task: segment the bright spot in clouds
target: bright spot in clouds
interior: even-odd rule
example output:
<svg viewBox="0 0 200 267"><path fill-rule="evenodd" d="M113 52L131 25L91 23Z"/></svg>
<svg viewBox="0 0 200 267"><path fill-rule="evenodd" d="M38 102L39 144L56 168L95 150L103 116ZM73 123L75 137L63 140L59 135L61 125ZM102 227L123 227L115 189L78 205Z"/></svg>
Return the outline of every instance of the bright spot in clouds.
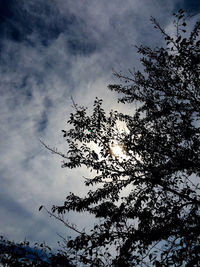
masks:
<svg viewBox="0 0 200 267"><path fill-rule="evenodd" d="M110 145L110 154L115 157L118 158L123 158L121 159L125 158L124 159L126 158L126 153L125 148L122 144L118 144L117 142Z"/></svg>
<svg viewBox="0 0 200 267"><path fill-rule="evenodd" d="M114 157L118 158L119 159L128 159L127 155L126 154L126 150L123 144L118 142L117 140L112 140L111 144L110 145L110 154ZM125 133L128 134L129 132L129 131L125 123L126 122L119 121L119 119L116 123L116 130L118 133L119 134Z"/></svg>

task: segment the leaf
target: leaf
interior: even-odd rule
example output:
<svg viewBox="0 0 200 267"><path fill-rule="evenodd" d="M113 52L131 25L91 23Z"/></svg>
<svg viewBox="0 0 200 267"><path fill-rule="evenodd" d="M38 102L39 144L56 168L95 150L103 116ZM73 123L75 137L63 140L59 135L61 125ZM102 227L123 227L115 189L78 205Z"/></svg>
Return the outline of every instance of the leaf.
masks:
<svg viewBox="0 0 200 267"><path fill-rule="evenodd" d="M200 46L200 40L196 42L196 46Z"/></svg>
<svg viewBox="0 0 200 267"><path fill-rule="evenodd" d="M61 131L64 133L63 136L64 137L68 136L66 135L66 131L64 130Z"/></svg>
<svg viewBox="0 0 200 267"><path fill-rule="evenodd" d="M176 41L177 44L181 39L181 36L179 36Z"/></svg>
<svg viewBox="0 0 200 267"><path fill-rule="evenodd" d="M43 207L43 206L42 204L39 208L39 212Z"/></svg>
<svg viewBox="0 0 200 267"><path fill-rule="evenodd" d="M159 260L158 262L157 260L153 262L154 266L158 267L161 266Z"/></svg>

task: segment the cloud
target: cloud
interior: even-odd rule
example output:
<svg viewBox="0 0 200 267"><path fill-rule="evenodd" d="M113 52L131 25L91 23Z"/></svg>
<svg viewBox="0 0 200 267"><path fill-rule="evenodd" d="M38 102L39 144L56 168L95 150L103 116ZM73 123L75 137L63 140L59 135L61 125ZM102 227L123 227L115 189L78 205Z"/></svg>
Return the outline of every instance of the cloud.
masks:
<svg viewBox="0 0 200 267"><path fill-rule="evenodd" d="M69 127L66 123L69 115L72 110L70 97L72 96L78 104L87 106L91 108L95 97L98 96L104 100L104 106L106 110L115 109L129 113L131 106L127 105L117 104L117 94L108 91L107 85L113 82L112 69L126 71L134 66L141 69L134 45L142 43L153 46L159 45L162 41L159 33L154 30L149 20L151 15L157 18L166 28L169 24L170 16L177 1L167 1L167 5L160 1L151 0L147 2L143 0L128 1L104 0L100 1L44 0L31 1L21 0L8 0L5 5L1 1L0 30L0 46L1 50L0 63L1 86L0 93L1 132L0 139L1 150L0 154L1 164L0 174L1 202L0 212L1 222L1 233L13 240L23 240L25 236L34 242L46 240L49 244L55 246L58 239L55 232L69 233L67 229L58 222L51 219L45 214L38 211L39 206L43 204L50 208L54 204L61 204L70 191L84 195L85 189L82 176L86 173L85 169L71 171L60 168L60 159L48 153L40 144L39 137L51 146L55 146L63 152L67 151L66 142L62 139L61 130ZM88 224L88 215L81 215L70 214L68 219L79 221L81 225Z"/></svg>

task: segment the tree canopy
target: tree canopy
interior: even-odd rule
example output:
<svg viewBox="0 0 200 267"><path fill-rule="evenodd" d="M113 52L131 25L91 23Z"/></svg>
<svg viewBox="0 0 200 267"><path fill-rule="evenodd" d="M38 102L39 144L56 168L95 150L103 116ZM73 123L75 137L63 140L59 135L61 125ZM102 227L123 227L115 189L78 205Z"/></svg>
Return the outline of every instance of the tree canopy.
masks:
<svg viewBox="0 0 200 267"><path fill-rule="evenodd" d="M74 168L85 166L91 170L96 171L96 175L90 179L86 178L85 185L99 185L97 189L89 191L85 197L80 197L72 193L67 196L66 200L62 206L52 206L52 212L58 216L72 210L78 212L88 212L100 219L99 224L95 224L89 233L80 231L77 237L68 241L67 246L78 262L88 264L92 266L150 266L196 266L200 264L200 215L199 211L200 201L199 193L200 159L200 93L199 84L200 56L200 43L199 36L200 22L198 20L190 33L187 28L187 17L183 10L179 10L174 16L175 36L170 36L155 19L151 18L155 28L160 31L165 41L165 46L152 49L146 46L137 47L141 62L144 68L144 73L137 71L129 71L129 75L114 73L120 80L120 84L110 84L108 88L121 94L119 101L130 106L133 110L133 116L111 110L108 116L102 107L102 100L97 98L94 102L94 110L91 116L87 116L87 108L78 106L74 102L75 112L71 114L68 123L74 126L69 130L63 132L69 147L67 155L55 152L65 158L61 167ZM110 153L111 145L113 141L123 147L124 157L116 156ZM116 125L119 121L125 124L127 130L123 132L117 130ZM131 187L126 196L119 196L127 186ZM99 153L90 147L91 141L100 149Z"/></svg>
<svg viewBox="0 0 200 267"><path fill-rule="evenodd" d="M191 32L187 28L187 16L183 10L179 10L174 16L175 36L169 35L154 18L150 18L154 27L159 30L165 42L163 47L150 48L142 45L137 48L144 71L129 71L130 74L114 73L120 79L120 84L112 84L107 87L111 90L120 93L121 97L118 101L131 106L132 115L111 110L107 115L102 106L103 100L96 98L92 115L87 115L87 107L81 107L74 103L75 112L71 114L68 122L71 126L71 130L62 130L69 147L66 155L45 145L48 149L64 158L61 166L72 169L83 166L97 173L91 178L85 178L85 186L97 186L96 190L90 190L83 198L70 192L62 206L53 206L50 213L69 227L76 231L77 237L66 240L65 246L69 259L78 266L119 266L200 266L200 198L199 194L200 160L200 90L199 86L200 56L200 42L199 37L200 21L196 22ZM65 221L64 216L68 211L87 212L100 219L90 231L84 231ZM116 125L120 122L127 128L123 131L119 131ZM117 147L119 152L113 152L113 146ZM121 196L123 192L127 192L125 196Z"/></svg>

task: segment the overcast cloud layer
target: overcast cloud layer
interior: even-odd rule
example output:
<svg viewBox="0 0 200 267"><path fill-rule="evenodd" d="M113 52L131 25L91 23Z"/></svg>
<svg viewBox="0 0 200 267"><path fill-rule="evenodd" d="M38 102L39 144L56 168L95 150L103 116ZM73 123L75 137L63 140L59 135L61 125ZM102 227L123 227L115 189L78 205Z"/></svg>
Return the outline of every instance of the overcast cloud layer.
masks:
<svg viewBox="0 0 200 267"><path fill-rule="evenodd" d="M61 159L52 155L42 147L39 141L41 139L51 146L66 152L66 144L60 131L67 128L66 122L72 109L70 96L73 96L76 103L92 108L94 98L98 96L104 100L103 107L108 111L112 109L118 109L124 112L131 112L131 106L117 104L117 95L107 90L107 85L113 82L112 69L126 71L131 67L141 68L134 45L146 44L152 47L163 45L159 34L152 26L149 20L151 16L155 17L168 31L172 31L170 16L181 7L192 13L200 9L196 1L166 0L89 0L8 0L0 2L0 73L1 77L0 96L0 185L0 233L11 240L22 241L25 237L32 242L45 240L49 245L55 246L59 238L56 233L63 235L72 234L60 223L43 212L38 211L39 206L43 204L50 209L53 204L61 204L69 192L83 194L85 190L82 177L86 171L82 169L71 171L60 168ZM73 221L82 226L92 223L88 216L68 215L69 220Z"/></svg>

